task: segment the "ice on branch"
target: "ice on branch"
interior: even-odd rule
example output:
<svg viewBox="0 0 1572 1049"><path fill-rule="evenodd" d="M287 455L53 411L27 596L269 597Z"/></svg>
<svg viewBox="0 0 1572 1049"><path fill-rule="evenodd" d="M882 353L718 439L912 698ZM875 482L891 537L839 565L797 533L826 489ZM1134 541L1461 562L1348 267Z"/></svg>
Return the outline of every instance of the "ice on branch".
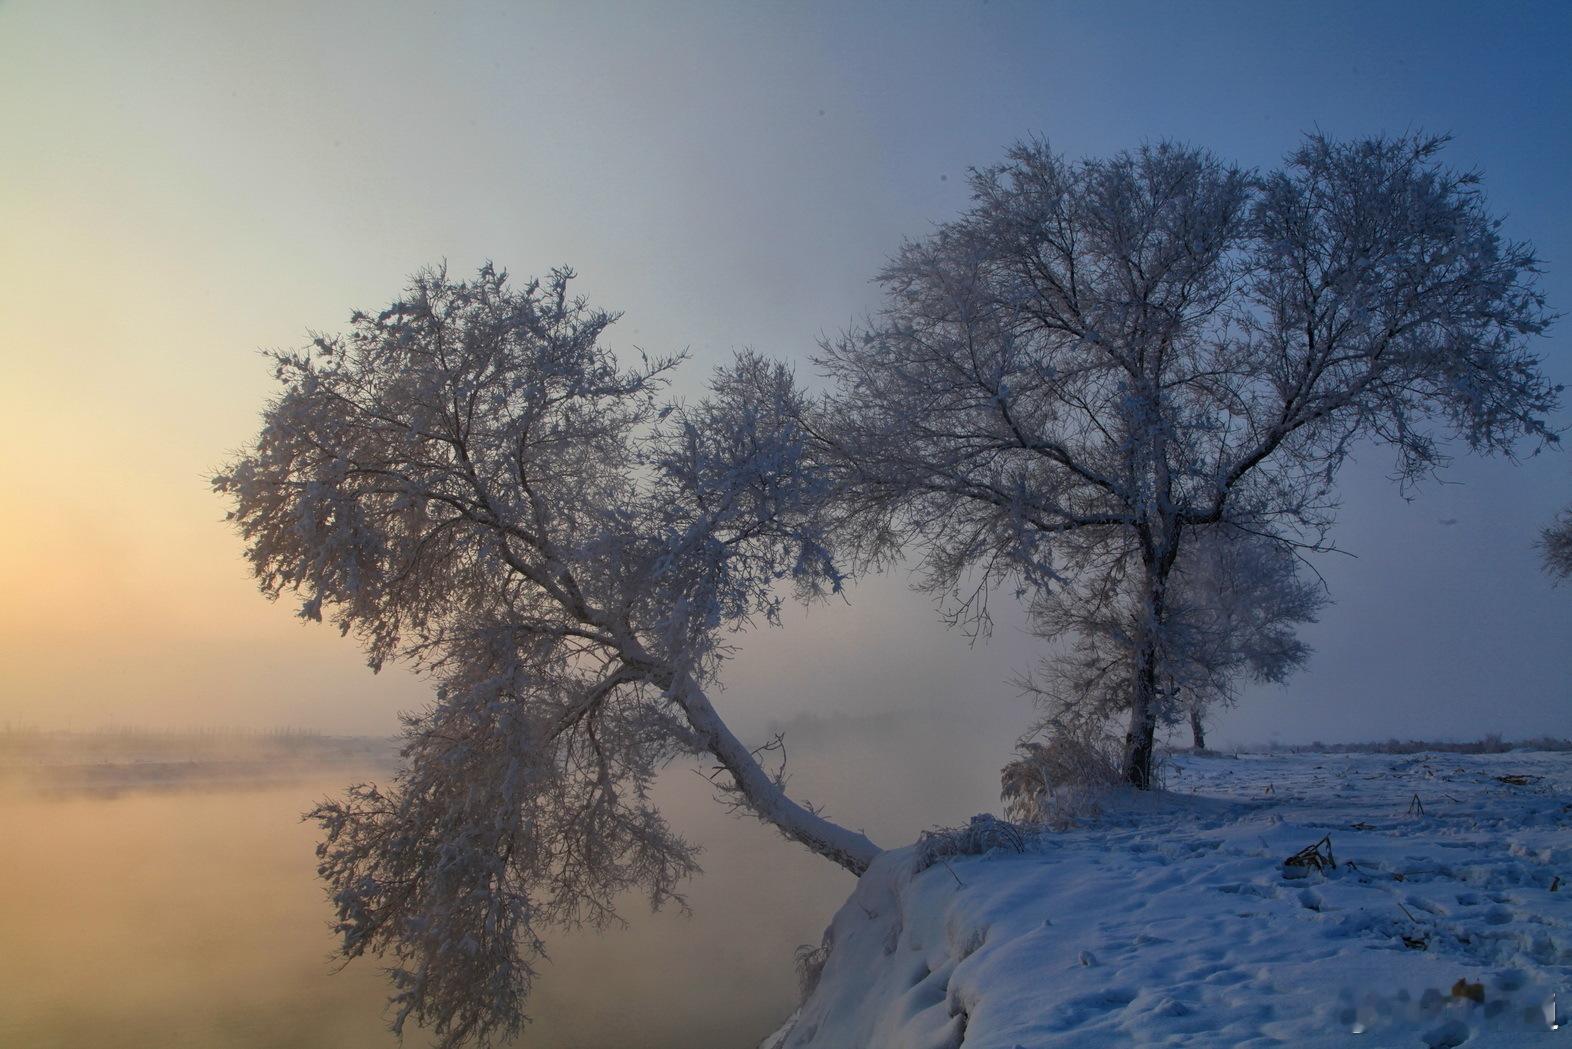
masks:
<svg viewBox="0 0 1572 1049"><path fill-rule="evenodd" d="M259 438L215 479L265 593L298 595L302 616L329 619L361 641L374 668L396 659L430 676L436 695L429 709L406 718L402 768L391 786L361 786L311 812L324 829L319 865L337 907L345 957L374 952L392 960L396 1029L413 1019L448 1045L514 1034L548 928L617 922L616 899L637 889L655 906L680 902L679 884L697 870L694 846L674 834L651 800L652 777L674 759L704 754L723 797L854 873L879 852L869 840L794 800L725 724L709 697L734 630L777 614L783 585L805 598L839 590L843 581L828 527L831 478L798 424L803 398L788 370L746 353L716 373L706 396L688 404L665 395L676 357L622 365L601 341L614 316L570 295L570 270L516 286L489 264L468 282L427 270L386 310L355 314L346 334L316 337L308 349L271 355L281 391L267 409Z"/></svg>
<svg viewBox="0 0 1572 1049"><path fill-rule="evenodd" d="M947 597L953 619L986 629L988 595L1002 583L1047 600L1098 631L1119 623L1123 776L1137 787L1151 786L1154 732L1165 715L1164 683L1198 664L1185 636L1197 628L1176 588L1193 544L1249 537L1286 555L1328 548L1338 470L1361 441L1389 449L1404 485L1445 466L1450 438L1478 451L1508 453L1556 440L1546 421L1560 392L1543 374L1533 344L1550 323L1532 247L1505 239L1473 175L1440 164L1445 139L1418 135L1339 142L1315 134L1268 173L1246 171L1203 150L1165 142L1107 158L1070 161L1036 140L1015 146L1004 162L972 174L972 209L923 239L906 243L882 273L886 306L865 324L823 344L820 363L839 390L815 429L843 461L849 483L842 510L871 562L905 549L921 553L927 587Z"/></svg>

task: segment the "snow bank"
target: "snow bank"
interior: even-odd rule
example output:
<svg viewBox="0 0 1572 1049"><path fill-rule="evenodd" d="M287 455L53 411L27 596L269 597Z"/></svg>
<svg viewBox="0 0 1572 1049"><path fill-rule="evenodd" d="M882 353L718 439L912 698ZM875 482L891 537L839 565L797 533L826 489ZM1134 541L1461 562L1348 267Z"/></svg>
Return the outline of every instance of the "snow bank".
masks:
<svg viewBox="0 0 1572 1049"><path fill-rule="evenodd" d="M766 1042L774 1049L1025 1049L1136 1045L1504 1047L1572 1046L1572 1028L1553 1029L1550 1017L1565 1024L1572 992L1572 754L1517 753L1486 756L1298 755L1178 759L1169 770L1170 793L1117 799L1096 826L1029 837L1024 851L949 857L920 872L913 847L883 854L867 872L826 933L829 952L816 986L787 1026ZM1285 866L1283 860L1326 837L1336 866Z"/></svg>

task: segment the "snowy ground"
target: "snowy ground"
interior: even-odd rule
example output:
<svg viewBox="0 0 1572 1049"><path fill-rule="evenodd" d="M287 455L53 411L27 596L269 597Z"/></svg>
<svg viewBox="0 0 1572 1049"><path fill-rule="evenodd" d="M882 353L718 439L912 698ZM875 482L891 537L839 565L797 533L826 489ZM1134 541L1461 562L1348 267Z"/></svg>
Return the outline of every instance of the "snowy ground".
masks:
<svg viewBox="0 0 1572 1049"><path fill-rule="evenodd" d="M1519 752L1486 756L1442 754L1180 757L1168 768L1168 794L1120 800L1094 825L1029 838L1024 854L1001 850L940 863L914 876L912 849L882 855L832 922L830 952L817 987L789 1026L768 1043L783 1049L996 1049L1146 1045L1243 1046L1519 1047L1572 1045L1572 754ZM1285 866L1284 859L1328 835L1337 866L1326 870Z"/></svg>

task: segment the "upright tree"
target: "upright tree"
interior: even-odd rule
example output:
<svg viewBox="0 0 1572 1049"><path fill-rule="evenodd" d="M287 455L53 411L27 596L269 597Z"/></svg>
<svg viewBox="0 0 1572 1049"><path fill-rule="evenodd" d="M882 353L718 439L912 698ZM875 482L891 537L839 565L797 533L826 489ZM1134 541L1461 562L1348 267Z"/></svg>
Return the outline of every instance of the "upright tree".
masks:
<svg viewBox="0 0 1572 1049"><path fill-rule="evenodd" d="M570 296L568 270L516 287L488 264L472 282L425 271L385 311L355 314L346 335L316 338L308 350L272 355L281 392L266 410L260 437L216 478L264 593L298 593L303 617L331 619L363 642L373 668L400 659L434 680L433 704L406 718L402 765L391 787L361 786L313 811L326 834L317 854L337 908L343 955L390 955L397 1031L412 1017L450 1045L516 1031L546 927L615 922L618 895L640 889L655 906L678 899L679 882L696 870L694 848L669 828L649 795L654 774L675 757L706 756L723 797L856 874L878 853L872 842L787 796L782 779L725 725L710 696L731 632L755 617L775 619L786 583L806 598L841 587L825 526L830 480L796 423L802 402L788 370L745 354L715 376L708 395L692 404L662 399L671 358L622 367L600 341L613 316Z"/></svg>
<svg viewBox="0 0 1572 1049"><path fill-rule="evenodd" d="M1418 135L1336 142L1316 134L1290 154L1281 170L1255 175L1197 149L1162 143L1108 158L1070 162L1038 141L1017 145L1003 163L972 174L972 209L924 239L904 245L880 276L887 305L866 324L824 344L820 361L839 389L817 431L843 457L850 483L842 510L873 558L907 544L921 547L928 586L951 596L955 615L985 624L989 589L1009 579L1027 591L1051 590L1069 580L1128 578L1133 603L1123 773L1136 786L1149 787L1165 650L1174 621L1171 580L1188 541L1208 528L1226 528L1288 547L1319 549L1328 543L1337 470L1360 443L1382 444L1395 455L1397 476L1406 486L1444 465L1450 436L1483 453L1553 441L1544 419L1557 400L1530 345L1549 323L1531 247L1504 239L1472 173L1450 171L1436 160L1445 139Z"/></svg>
<svg viewBox="0 0 1572 1049"><path fill-rule="evenodd" d="M1254 535L1214 526L1198 530L1185 545L1170 579L1167 624L1157 656L1159 723L1188 722L1196 749L1205 749L1204 721L1211 711L1234 704L1243 681L1282 683L1307 661L1311 648L1296 636L1299 625L1314 621L1326 602L1325 587L1302 577L1299 560L1291 549ZM1067 650L1043 657L1038 672L1022 682L1046 712L1033 734L1063 726L1069 718L1100 721L1126 711L1141 632L1140 580L1112 572L1105 575L1089 574L1034 595L1029 619L1033 633L1049 642L1069 641Z"/></svg>

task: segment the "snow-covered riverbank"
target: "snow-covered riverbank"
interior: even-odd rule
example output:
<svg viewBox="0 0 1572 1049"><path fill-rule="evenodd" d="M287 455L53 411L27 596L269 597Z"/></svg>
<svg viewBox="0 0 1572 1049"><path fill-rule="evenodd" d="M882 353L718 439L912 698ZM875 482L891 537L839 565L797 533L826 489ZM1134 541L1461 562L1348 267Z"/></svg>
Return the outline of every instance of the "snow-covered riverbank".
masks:
<svg viewBox="0 0 1572 1049"><path fill-rule="evenodd" d="M1101 818L1073 831L1028 837L1024 850L955 857L915 874L913 848L882 855L832 922L822 976L791 1024L769 1043L784 1049L1037 1049L1128 1045L1518 1047L1572 1044L1572 754L1517 752L1497 755L1312 754L1177 758L1169 768L1167 794L1116 799ZM1319 843L1315 859L1285 866L1285 859Z"/></svg>

